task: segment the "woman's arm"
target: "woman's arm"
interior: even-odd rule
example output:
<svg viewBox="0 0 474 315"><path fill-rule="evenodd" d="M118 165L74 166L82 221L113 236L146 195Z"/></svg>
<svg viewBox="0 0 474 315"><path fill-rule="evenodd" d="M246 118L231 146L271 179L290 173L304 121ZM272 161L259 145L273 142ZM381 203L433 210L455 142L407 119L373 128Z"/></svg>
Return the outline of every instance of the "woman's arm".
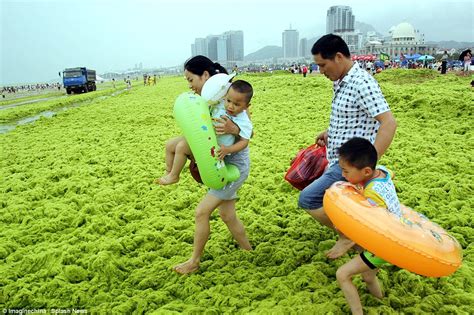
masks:
<svg viewBox="0 0 474 315"><path fill-rule="evenodd" d="M216 118L214 119L218 124L215 125L215 128L217 135L230 134L238 136L240 132L240 128L230 119L226 116L221 116L221 118Z"/></svg>

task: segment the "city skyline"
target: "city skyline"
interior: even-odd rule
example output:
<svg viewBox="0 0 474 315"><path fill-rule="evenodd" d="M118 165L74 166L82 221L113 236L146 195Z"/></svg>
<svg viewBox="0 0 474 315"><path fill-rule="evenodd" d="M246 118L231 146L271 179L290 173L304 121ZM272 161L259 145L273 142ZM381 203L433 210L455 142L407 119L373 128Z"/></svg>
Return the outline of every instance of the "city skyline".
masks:
<svg viewBox="0 0 474 315"><path fill-rule="evenodd" d="M452 2L440 0L427 3L415 3L403 0L377 7L371 1L328 1L322 6L309 0L279 1L262 0L257 2L242 0L238 8L216 0L204 0L197 3L190 0L162 1L158 3L147 0L130 1L126 0L94 2L90 0L65 2L57 0L40 1L24 0L17 1L1 0L2 36L0 85L27 82L40 82L54 79L54 75L68 67L85 66L95 69L100 73L128 69L135 64L142 63L144 68L156 68L181 65L191 56L190 45L197 38L203 38L210 34L221 34L228 30L242 30L244 34L244 56L268 45L282 46L282 32L290 26L299 32L299 38L309 39L325 34L327 10L334 5L350 5L357 21L370 24L386 35L391 27L406 20L424 33L426 41L453 40L474 43L472 1L466 0ZM440 8L448 8L439 16Z"/></svg>
<svg viewBox="0 0 474 315"><path fill-rule="evenodd" d="M191 45L191 56L202 55L209 57L212 61L217 61L227 67L230 67L239 62L243 62L244 58L244 35L242 30L230 30L218 35L209 35L205 38L196 38L194 42Z"/></svg>

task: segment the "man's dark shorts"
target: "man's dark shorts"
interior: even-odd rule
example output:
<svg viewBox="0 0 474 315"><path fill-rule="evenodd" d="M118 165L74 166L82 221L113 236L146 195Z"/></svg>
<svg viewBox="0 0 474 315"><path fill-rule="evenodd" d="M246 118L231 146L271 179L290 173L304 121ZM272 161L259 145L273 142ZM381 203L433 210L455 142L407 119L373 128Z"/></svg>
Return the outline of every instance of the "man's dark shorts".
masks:
<svg viewBox="0 0 474 315"><path fill-rule="evenodd" d="M323 205L323 199L325 191L336 181L343 181L345 180L342 175L342 170L337 162L329 167L323 174L323 175L301 191L298 202L298 206L306 210L313 210L321 208Z"/></svg>

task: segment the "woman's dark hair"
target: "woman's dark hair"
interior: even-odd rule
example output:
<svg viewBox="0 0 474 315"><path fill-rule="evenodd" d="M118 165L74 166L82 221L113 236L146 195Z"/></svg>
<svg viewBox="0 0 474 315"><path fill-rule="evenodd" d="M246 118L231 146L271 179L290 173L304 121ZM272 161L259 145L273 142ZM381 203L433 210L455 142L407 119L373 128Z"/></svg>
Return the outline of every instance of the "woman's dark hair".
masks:
<svg viewBox="0 0 474 315"><path fill-rule="evenodd" d="M348 47L344 40L340 36L332 34L328 34L321 37L312 47L311 52L314 55L320 54L323 59L329 59L334 60L336 53L340 52L342 54L346 57L350 58L350 52Z"/></svg>
<svg viewBox="0 0 474 315"><path fill-rule="evenodd" d="M184 69L189 71L196 75L200 76L206 71L212 76L219 73L223 73L228 74L227 70L218 63L213 63L210 59L206 57L201 55L197 55L187 60L184 65Z"/></svg>
<svg viewBox="0 0 474 315"><path fill-rule="evenodd" d="M375 148L371 142L363 138L356 137L351 139L342 145L338 150L339 158L345 161L350 165L358 169L362 169L369 166L372 170L376 168L377 158L378 157L377 152Z"/></svg>

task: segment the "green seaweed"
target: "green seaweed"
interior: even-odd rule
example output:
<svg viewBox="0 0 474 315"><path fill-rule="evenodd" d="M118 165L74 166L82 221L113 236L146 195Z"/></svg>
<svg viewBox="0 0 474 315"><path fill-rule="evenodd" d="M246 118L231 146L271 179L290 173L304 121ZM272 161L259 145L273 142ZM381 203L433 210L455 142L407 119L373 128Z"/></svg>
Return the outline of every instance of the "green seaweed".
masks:
<svg viewBox="0 0 474 315"><path fill-rule="evenodd" d="M271 75L238 75L253 84L256 93L251 106L255 135L250 144L252 165L250 177L239 192L237 210L254 248L252 252L241 251L216 212L211 219L211 235L198 272L187 276L180 276L172 271L172 266L189 258L192 250L195 207L207 189L195 183L188 171L182 173L180 184L159 188L152 181L164 172L164 145L167 139L180 134L171 114L174 99L188 87L182 76L165 78L153 87L134 87L127 93L62 112L52 118L21 126L0 136L0 191L0 308L82 308L92 313L137 314L216 314L227 313L248 314L348 314L349 309L335 278L335 272L353 253L335 261L328 260L324 254L335 242L336 234L315 222L297 206L298 192L282 179L297 150L312 144L317 133L327 128L332 94L331 82L321 76ZM474 229L471 212L474 208L473 139L473 92L469 85L470 78L451 75L441 76L429 71L387 70L376 76L398 122L397 136L380 162L395 171L395 182L401 202L428 216L456 237L463 248L463 266L451 276L438 279L422 277L394 267L384 268L379 274L386 296L382 301L372 297L359 277L355 279L366 314L469 314L474 308Z"/></svg>

